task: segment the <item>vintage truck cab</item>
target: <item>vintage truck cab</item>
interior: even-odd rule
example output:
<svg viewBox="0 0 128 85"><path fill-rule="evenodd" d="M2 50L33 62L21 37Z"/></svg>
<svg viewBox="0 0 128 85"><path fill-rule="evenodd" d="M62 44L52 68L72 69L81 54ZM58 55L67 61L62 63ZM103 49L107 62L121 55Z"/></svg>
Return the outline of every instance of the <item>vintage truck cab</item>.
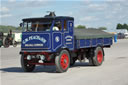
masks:
<svg viewBox="0 0 128 85"><path fill-rule="evenodd" d="M101 65L104 59L104 54L103 47L110 47L110 46L112 43L112 37L110 36L104 37L97 35L98 37L89 37L79 38L79 36L75 35L74 28L74 19L73 17L63 16L55 16L54 12L50 12L50 14L40 18L27 18L22 20L23 22L21 25L23 30L22 35L21 52L20 50L21 58L21 65L24 71L29 72L33 71L36 65L55 65L56 67L56 71L59 72L66 72L69 67L70 66L74 64L76 60L80 60L81 61L85 59L85 57L90 60L91 65L97 65L95 66ZM102 42L103 39L105 43L106 41L106 45L105 46ZM96 45L94 47L93 45L95 41ZM88 34L86 33L82 32L84 33L82 34ZM99 43L99 44L96 43L100 42ZM88 45L87 47L85 46Z"/></svg>
<svg viewBox="0 0 128 85"><path fill-rule="evenodd" d="M50 52L55 52L61 48L64 48L73 49L73 39L74 41L73 35L74 19L71 17L46 17L42 18L35 18L27 19L23 19L23 26L22 41L21 50L22 52L26 51L33 52L43 52L41 51Z"/></svg>

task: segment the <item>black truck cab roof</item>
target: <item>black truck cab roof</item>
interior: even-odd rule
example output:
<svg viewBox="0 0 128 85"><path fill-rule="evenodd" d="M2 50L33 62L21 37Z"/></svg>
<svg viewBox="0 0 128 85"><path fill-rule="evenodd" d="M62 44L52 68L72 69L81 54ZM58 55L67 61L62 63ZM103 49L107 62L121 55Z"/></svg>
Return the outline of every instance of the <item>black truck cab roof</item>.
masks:
<svg viewBox="0 0 128 85"><path fill-rule="evenodd" d="M49 17L45 17L33 18L27 18L23 19L24 22L28 22L41 21L45 21L58 20L74 20L74 18L73 17L65 16L53 16L55 17L50 16Z"/></svg>

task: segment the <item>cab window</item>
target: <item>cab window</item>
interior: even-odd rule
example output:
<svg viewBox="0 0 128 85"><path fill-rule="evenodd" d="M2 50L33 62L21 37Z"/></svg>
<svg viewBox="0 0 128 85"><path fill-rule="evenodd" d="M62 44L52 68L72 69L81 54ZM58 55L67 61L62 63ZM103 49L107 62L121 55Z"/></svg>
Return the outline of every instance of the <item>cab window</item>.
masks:
<svg viewBox="0 0 128 85"><path fill-rule="evenodd" d="M32 32L31 31L33 32L44 31L50 31L50 30L52 23L50 22L24 22L23 28L24 28L23 32L24 31L30 32L28 31Z"/></svg>
<svg viewBox="0 0 128 85"><path fill-rule="evenodd" d="M61 31L62 29L62 22L58 20L57 19L54 23L54 25L52 30L55 31Z"/></svg>
<svg viewBox="0 0 128 85"><path fill-rule="evenodd" d="M67 26L67 22L68 21L64 20L64 31L67 31L68 30Z"/></svg>

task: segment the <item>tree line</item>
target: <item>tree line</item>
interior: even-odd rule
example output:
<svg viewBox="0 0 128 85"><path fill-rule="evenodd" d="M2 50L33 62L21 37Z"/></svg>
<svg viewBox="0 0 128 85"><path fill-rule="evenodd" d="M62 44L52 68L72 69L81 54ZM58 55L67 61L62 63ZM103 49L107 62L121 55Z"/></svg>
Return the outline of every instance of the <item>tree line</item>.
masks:
<svg viewBox="0 0 128 85"><path fill-rule="evenodd" d="M79 29L87 29L87 27L84 25L78 25L74 28ZM98 29L103 30L107 30L107 27L100 27L98 28L90 28L91 29ZM88 29L89 29L89 28L88 28Z"/></svg>
<svg viewBox="0 0 128 85"><path fill-rule="evenodd" d="M118 23L116 29L127 29L128 31L128 24L125 23L123 24Z"/></svg>
<svg viewBox="0 0 128 85"><path fill-rule="evenodd" d="M17 30L20 31L23 29L20 27L10 26L0 25L0 32L8 33L10 31L8 30L17 31ZM87 29L85 25L79 25L74 28L81 29ZM107 30L107 28L105 27L100 27L97 29L103 30ZM95 29L97 28L92 28Z"/></svg>
<svg viewBox="0 0 128 85"><path fill-rule="evenodd" d="M0 25L0 32L7 33L9 32L9 30L15 31L19 31L23 30L19 27L11 26Z"/></svg>
<svg viewBox="0 0 128 85"><path fill-rule="evenodd" d="M16 30L21 31L22 30L21 27L10 26L0 25L0 32L8 33L10 29L11 30L16 31L14 30L18 31ZM128 31L128 24L125 23L123 24L118 23L116 27L116 29L127 29ZM88 28L84 25L78 25L74 27L77 29L86 29ZM107 30L107 27L100 27L98 28L92 28L94 29Z"/></svg>
<svg viewBox="0 0 128 85"><path fill-rule="evenodd" d="M116 29L124 29L128 30L128 24L125 23L123 24L118 23L116 27ZM87 29L86 26L82 25L79 25L74 28L83 29ZM94 29L107 30L107 27L100 27L98 28L94 28Z"/></svg>

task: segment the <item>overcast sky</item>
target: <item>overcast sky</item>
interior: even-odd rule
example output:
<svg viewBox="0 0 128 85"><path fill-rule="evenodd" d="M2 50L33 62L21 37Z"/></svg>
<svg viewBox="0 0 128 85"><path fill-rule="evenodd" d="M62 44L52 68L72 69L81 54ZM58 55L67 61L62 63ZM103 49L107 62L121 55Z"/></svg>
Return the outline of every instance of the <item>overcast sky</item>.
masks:
<svg viewBox="0 0 128 85"><path fill-rule="evenodd" d="M0 7L0 24L3 25L9 25L18 26L21 21L22 23L22 19L24 18L35 17L42 17L47 14L46 11L55 11L56 15L61 16L73 16L75 19L75 25L82 24L82 25L86 25L86 27L94 27L98 28L99 27L104 26L108 28L108 30L115 30L116 28L117 23L123 23L121 24L127 23L128 25L128 0L59 0L37 0L1 0Z"/></svg>

